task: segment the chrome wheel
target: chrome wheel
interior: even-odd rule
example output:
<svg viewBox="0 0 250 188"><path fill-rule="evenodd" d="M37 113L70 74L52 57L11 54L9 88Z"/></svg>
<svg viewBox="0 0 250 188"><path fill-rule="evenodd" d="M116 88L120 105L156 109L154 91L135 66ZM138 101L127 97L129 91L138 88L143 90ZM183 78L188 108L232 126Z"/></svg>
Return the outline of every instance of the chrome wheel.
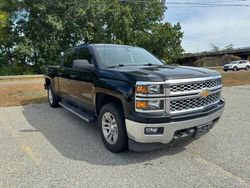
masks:
<svg viewBox="0 0 250 188"><path fill-rule="evenodd" d="M53 96L52 91L49 87L48 92L48 98L51 105L53 102Z"/></svg>
<svg viewBox="0 0 250 188"><path fill-rule="evenodd" d="M116 121L114 117L110 112L107 112L103 114L102 119L102 130L104 137L108 143L113 145L114 144L115 144L118 138L118 126Z"/></svg>

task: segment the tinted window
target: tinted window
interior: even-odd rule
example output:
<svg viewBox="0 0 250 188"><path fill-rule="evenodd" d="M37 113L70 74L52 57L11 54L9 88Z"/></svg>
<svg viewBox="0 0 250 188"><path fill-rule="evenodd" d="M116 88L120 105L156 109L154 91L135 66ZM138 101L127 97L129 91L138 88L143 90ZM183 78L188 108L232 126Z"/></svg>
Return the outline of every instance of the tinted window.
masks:
<svg viewBox="0 0 250 188"><path fill-rule="evenodd" d="M79 52L78 59L83 59L88 60L90 64L93 64L93 59L91 54L88 48L84 47L83 47L79 49Z"/></svg>
<svg viewBox="0 0 250 188"><path fill-rule="evenodd" d="M73 63L73 60L77 59L77 50L74 48L71 49L65 52L64 61L63 66L71 68Z"/></svg>
<svg viewBox="0 0 250 188"><path fill-rule="evenodd" d="M164 64L151 54L145 50L141 48L134 47L120 46L98 46L96 49L101 59L102 63L108 67L110 67L120 65L142 65L147 64L162 65Z"/></svg>

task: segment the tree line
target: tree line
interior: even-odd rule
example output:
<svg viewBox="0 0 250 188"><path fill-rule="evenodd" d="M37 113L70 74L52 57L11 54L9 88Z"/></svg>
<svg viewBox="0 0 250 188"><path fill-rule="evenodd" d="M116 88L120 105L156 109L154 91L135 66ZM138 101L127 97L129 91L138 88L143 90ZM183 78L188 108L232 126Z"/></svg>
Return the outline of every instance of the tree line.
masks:
<svg viewBox="0 0 250 188"><path fill-rule="evenodd" d="M73 46L92 43L107 43L124 44L143 47L165 61L170 63L175 61L183 52L181 45L183 34L179 23L174 25L163 20L163 16L166 9L164 1L154 0L137 1L129 0L0 0L0 75L43 73L43 66L60 64L60 53Z"/></svg>

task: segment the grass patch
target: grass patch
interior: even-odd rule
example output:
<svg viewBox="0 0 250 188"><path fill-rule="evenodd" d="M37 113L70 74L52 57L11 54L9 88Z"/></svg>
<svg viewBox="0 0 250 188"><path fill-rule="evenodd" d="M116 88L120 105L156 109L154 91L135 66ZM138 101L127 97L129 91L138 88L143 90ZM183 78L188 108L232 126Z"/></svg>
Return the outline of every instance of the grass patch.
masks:
<svg viewBox="0 0 250 188"><path fill-rule="evenodd" d="M35 78L37 77L33 78L35 77L31 78L24 77L22 78L23 77L18 78L12 77L14 78L8 78L0 79L0 83L17 82L33 81L35 81L40 82L38 81L43 82L44 80L44 78L43 77L39 77Z"/></svg>
<svg viewBox="0 0 250 188"><path fill-rule="evenodd" d="M224 71L222 66L217 66L219 67L214 67L208 68L214 70L220 73L223 77L222 81L224 86L228 86L245 85L250 85L250 71L241 70L239 71L233 72L235 71L228 71L226 72Z"/></svg>
<svg viewBox="0 0 250 188"><path fill-rule="evenodd" d="M238 71L236 72L223 72L221 73L223 77L223 85L226 86L245 85L249 85L248 84L250 85L250 71L246 72L247 71Z"/></svg>
<svg viewBox="0 0 250 188"><path fill-rule="evenodd" d="M9 106L13 106L24 105L32 103L39 103L44 102L47 100L46 91L43 87L43 80L40 80L38 83L36 79L34 79L34 82L23 83L23 82L20 83L16 82L16 80L5 82L2 85L0 81L0 106L2 107Z"/></svg>

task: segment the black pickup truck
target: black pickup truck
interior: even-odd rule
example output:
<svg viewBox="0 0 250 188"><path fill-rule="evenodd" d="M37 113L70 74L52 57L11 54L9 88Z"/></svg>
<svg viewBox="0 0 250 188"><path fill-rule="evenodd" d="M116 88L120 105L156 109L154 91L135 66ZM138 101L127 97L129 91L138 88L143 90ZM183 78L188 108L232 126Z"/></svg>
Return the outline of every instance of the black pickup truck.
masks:
<svg viewBox="0 0 250 188"><path fill-rule="evenodd" d="M187 138L197 138L207 132L212 128L222 115L225 103L221 96L222 86L221 75L214 71L200 68L168 66L151 54L142 48L122 45L104 44L94 44L90 45L83 45L72 48L64 52L63 63L59 66L46 67L45 80L45 87L48 92L48 100L51 107L56 107L61 106L78 116L89 123L98 122L102 139L105 146L112 152L121 152L127 149L138 151L143 150L149 150L161 147L171 142Z"/></svg>

